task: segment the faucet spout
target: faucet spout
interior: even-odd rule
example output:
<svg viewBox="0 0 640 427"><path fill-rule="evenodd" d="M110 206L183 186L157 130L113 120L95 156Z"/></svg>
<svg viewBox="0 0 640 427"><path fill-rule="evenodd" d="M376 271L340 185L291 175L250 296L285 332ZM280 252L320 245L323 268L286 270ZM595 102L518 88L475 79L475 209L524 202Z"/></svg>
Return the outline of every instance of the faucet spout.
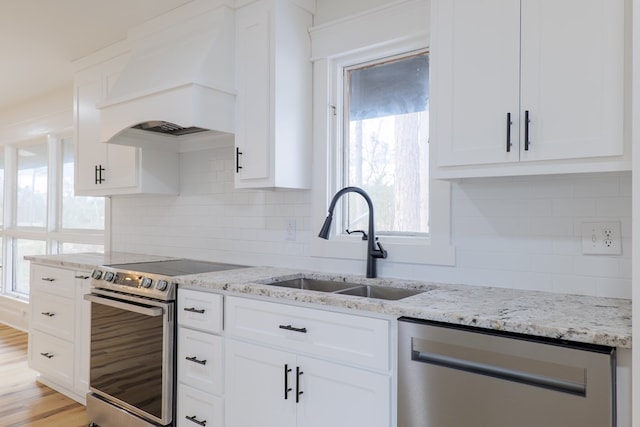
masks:
<svg viewBox="0 0 640 427"><path fill-rule="evenodd" d="M366 277L371 278L377 277L377 269L376 260L380 258L387 258L387 252L382 246L375 236L374 225L374 210L372 201L368 194L362 189L358 187L345 187L337 192L332 199L330 203L327 216L320 231L318 236L324 239L328 239L329 237L333 213L338 200L346 193L353 192L361 195L367 203L369 212L367 248L367 258Z"/></svg>

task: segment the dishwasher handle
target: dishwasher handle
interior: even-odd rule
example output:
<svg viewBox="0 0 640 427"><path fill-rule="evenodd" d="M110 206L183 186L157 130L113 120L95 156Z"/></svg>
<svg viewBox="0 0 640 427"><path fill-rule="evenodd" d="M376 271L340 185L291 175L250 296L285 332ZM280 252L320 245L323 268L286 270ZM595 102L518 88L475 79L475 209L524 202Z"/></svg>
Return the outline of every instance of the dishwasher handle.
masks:
<svg viewBox="0 0 640 427"><path fill-rule="evenodd" d="M481 375L489 376L510 381L554 390L571 394L582 396L586 396L586 384L580 383L519 370L512 369L490 364L478 362L437 354L422 352L416 350L412 350L411 357L413 361L431 364L446 368L455 369Z"/></svg>

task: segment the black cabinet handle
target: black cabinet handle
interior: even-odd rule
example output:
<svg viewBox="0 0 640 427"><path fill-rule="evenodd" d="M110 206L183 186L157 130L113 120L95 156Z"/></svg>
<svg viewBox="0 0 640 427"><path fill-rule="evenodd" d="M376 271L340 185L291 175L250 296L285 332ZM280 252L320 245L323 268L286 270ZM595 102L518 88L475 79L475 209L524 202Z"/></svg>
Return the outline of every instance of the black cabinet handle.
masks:
<svg viewBox="0 0 640 427"><path fill-rule="evenodd" d="M242 166L240 166L240 157L243 153L239 150L239 147L236 147L236 173L239 173L239 170L242 169Z"/></svg>
<svg viewBox="0 0 640 427"><path fill-rule="evenodd" d="M279 328L282 329L296 332L303 333L307 333L307 329L303 327L304 328L298 328L294 327L291 325L279 325Z"/></svg>
<svg viewBox="0 0 640 427"><path fill-rule="evenodd" d="M299 368L301 367L296 367L296 403L299 403L299 398L303 393L303 392L300 388L300 377L303 373L303 371Z"/></svg>
<svg viewBox="0 0 640 427"><path fill-rule="evenodd" d="M52 317L55 316L55 313L47 312L41 312L41 314L48 317Z"/></svg>
<svg viewBox="0 0 640 427"><path fill-rule="evenodd" d="M512 143L511 142L511 127L512 123L511 116L511 112L507 113L506 128L506 152L510 152L511 150Z"/></svg>
<svg viewBox="0 0 640 427"><path fill-rule="evenodd" d="M195 357L185 357L185 359L191 362L193 362L202 365L206 365L207 361L208 360L201 360L197 359L197 357L193 356Z"/></svg>
<svg viewBox="0 0 640 427"><path fill-rule="evenodd" d="M39 354L47 358L48 359L50 359L54 357L54 355L48 352L44 353L40 352L42 353Z"/></svg>
<svg viewBox="0 0 640 427"><path fill-rule="evenodd" d="M195 307L191 307L189 308L185 308L182 310L189 312L200 314L204 314L205 313L205 309L196 309Z"/></svg>
<svg viewBox="0 0 640 427"><path fill-rule="evenodd" d="M207 422L206 420L198 420L196 416L195 415L193 416L185 416L186 419L201 426L206 426Z"/></svg>
<svg viewBox="0 0 640 427"><path fill-rule="evenodd" d="M293 370L289 368L287 364L285 364L284 367L284 399L287 400L288 398L288 393L292 391L292 388L289 387L288 380L288 374Z"/></svg>
<svg viewBox="0 0 640 427"><path fill-rule="evenodd" d="M73 276L75 277L73 278L80 279L84 280L89 279L90 276L84 275L75 275L77 276Z"/></svg>
<svg viewBox="0 0 640 427"><path fill-rule="evenodd" d="M106 171L105 170L102 166L103 165L95 165L94 170L95 185L96 184L100 184L104 182L105 180L102 176L102 172Z"/></svg>
<svg viewBox="0 0 640 427"><path fill-rule="evenodd" d="M529 140L529 128L530 120L529 115L529 110L525 110L525 133L524 140L525 138L524 144L525 142L524 150L527 151L529 150L530 141Z"/></svg>
<svg viewBox="0 0 640 427"><path fill-rule="evenodd" d="M41 279L41 280L49 282L53 282L57 279L48 277L44 277L42 278Z"/></svg>

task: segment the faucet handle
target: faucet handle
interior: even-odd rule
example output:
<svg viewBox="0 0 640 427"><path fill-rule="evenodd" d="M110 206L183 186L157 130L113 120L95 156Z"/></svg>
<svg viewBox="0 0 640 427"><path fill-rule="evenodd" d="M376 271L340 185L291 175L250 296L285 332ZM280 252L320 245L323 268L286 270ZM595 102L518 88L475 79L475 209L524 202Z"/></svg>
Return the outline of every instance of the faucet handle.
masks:
<svg viewBox="0 0 640 427"><path fill-rule="evenodd" d="M361 240L366 241L368 240L368 237L365 231L363 230L349 230L348 227L345 231L346 233L350 235L356 233L362 233L362 237Z"/></svg>
<svg viewBox="0 0 640 427"><path fill-rule="evenodd" d="M377 252L374 256L377 258L381 258L386 259L388 254L386 250L385 250L380 242L376 236L375 242L376 240Z"/></svg>

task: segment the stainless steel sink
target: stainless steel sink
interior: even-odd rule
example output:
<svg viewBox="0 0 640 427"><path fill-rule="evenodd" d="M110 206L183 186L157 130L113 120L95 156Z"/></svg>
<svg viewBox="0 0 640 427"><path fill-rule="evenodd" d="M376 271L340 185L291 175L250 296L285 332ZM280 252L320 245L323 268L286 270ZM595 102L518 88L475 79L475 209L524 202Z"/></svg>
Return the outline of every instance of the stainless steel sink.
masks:
<svg viewBox="0 0 640 427"><path fill-rule="evenodd" d="M315 279L302 277L293 279L265 283L266 285L313 291L332 293L343 295L357 296L387 300L398 300L422 293L423 290L366 285L355 283L319 279Z"/></svg>
<svg viewBox="0 0 640 427"><path fill-rule="evenodd" d="M362 285L338 281L334 281L317 279L306 278L302 278L299 278L281 281L267 283L267 285L291 288L323 292L334 292L356 287Z"/></svg>
<svg viewBox="0 0 640 427"><path fill-rule="evenodd" d="M398 300L419 294L424 292L423 290L400 288L396 288L377 286L362 285L357 287L337 292L344 295L349 295L380 299L389 300Z"/></svg>

